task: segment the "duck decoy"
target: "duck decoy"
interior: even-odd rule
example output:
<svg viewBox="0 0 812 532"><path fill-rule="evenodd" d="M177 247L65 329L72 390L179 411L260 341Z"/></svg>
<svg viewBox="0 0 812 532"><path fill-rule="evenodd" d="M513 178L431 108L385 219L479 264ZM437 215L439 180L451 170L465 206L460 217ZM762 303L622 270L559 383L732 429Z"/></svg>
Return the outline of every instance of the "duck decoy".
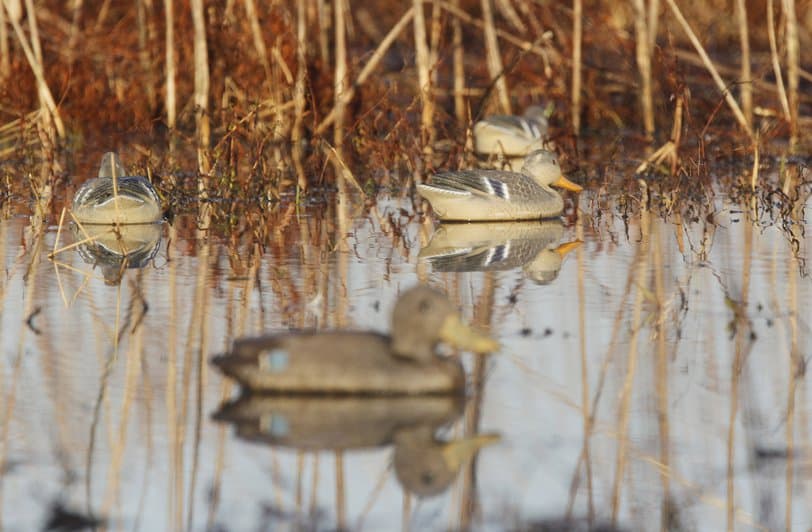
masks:
<svg viewBox="0 0 812 532"><path fill-rule="evenodd" d="M560 215L564 206L563 200L559 193L552 189L551 185L579 193L583 188L563 177L556 154L546 150L537 150L526 156L521 172L482 169L453 171L434 175L431 184L417 184L418 193L429 201L434 211L441 220L456 221L503 221L548 218Z"/></svg>
<svg viewBox="0 0 812 532"><path fill-rule="evenodd" d="M81 224L131 224L152 223L160 221L163 215L160 197L154 187L144 176L128 176L116 152L108 152L103 155L97 178L92 179L84 183L74 196L72 210L75 217Z"/></svg>
<svg viewBox="0 0 812 532"><path fill-rule="evenodd" d="M473 128L474 148L477 153L484 155L499 155L507 157L523 157L536 150L544 148L548 137L549 124L546 111L543 107L534 105L527 108L522 116L510 115L495 115L487 117L477 122Z"/></svg>
<svg viewBox="0 0 812 532"><path fill-rule="evenodd" d="M499 346L494 340L464 324L451 303L443 293L425 286L418 286L403 292L393 310L391 335L368 332L341 331L319 332L298 332L259 337L236 339L229 353L214 357L211 362L250 391L315 394L374 394L382 395L462 393L465 388L464 372L459 360L436 355L435 348L440 341L477 353L489 353L497 350Z"/></svg>
<svg viewBox="0 0 812 532"><path fill-rule="evenodd" d="M419 253L419 258L430 263L435 271L443 272L454 271L503 271L522 268L526 276L538 284L548 284L557 278L565 256L580 245L581 241L560 242L563 235L563 225L560 220L553 220L441 224L432 235L430 241Z"/></svg>
<svg viewBox="0 0 812 532"><path fill-rule="evenodd" d="M308 452L362 450L393 446L393 463L397 478L405 489L419 496L436 495L446 489L456 477L462 467L482 447L500 441L497 434L481 434L445 441L435 437L436 432L463 416L465 399L458 395L433 395L376 397L348 396L339 397L245 394L235 400L224 403L212 417L216 421L234 424L237 437L256 443Z"/></svg>

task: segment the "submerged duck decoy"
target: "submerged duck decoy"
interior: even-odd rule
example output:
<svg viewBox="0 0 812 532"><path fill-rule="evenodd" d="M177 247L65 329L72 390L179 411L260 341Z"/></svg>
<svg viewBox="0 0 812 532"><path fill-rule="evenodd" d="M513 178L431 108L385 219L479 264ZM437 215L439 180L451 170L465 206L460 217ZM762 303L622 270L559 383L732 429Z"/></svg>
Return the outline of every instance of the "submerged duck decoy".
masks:
<svg viewBox="0 0 812 532"><path fill-rule="evenodd" d="M444 294L427 286L419 286L402 293L393 310L391 335L368 332L339 331L291 333L235 340L231 352L213 358L212 362L225 374L233 378L250 391L315 394L391 394L459 393L464 391L465 383L463 368L458 360L436 355L435 348L440 341L477 353L489 353L497 350L499 346L494 340L463 323L460 317Z"/></svg>
<svg viewBox="0 0 812 532"><path fill-rule="evenodd" d="M521 172L482 169L454 171L434 175L431 184L419 184L417 188L420 195L429 201L434 211L441 220L458 221L500 221L548 218L560 215L564 206L562 196L549 186L556 186L579 193L583 188L563 177L556 154L546 150L537 150L526 156Z"/></svg>
<svg viewBox="0 0 812 532"><path fill-rule="evenodd" d="M460 470L482 447L500 441L497 434L477 434L448 441L437 438L435 432L462 417L465 399L457 395L433 395L372 397L350 396L287 396L260 394L248 394L223 404L213 416L214 421L232 423L239 438L256 443L308 452L374 449L393 445L393 463L397 478L405 489L419 496L435 495L445 490L456 477Z"/></svg>
<svg viewBox="0 0 812 532"><path fill-rule="evenodd" d="M159 250L162 233L162 224L138 224L122 225L118 228L107 225L89 224L85 225L71 224L71 228L75 241L79 243L78 252L85 263L100 267L107 285L117 285L121 280L126 268L144 268L155 256Z"/></svg>
<svg viewBox="0 0 812 532"><path fill-rule="evenodd" d="M527 108L522 116L510 115L494 115L478 121L473 128L474 148L477 153L485 155L501 155L507 157L523 157L531 152L545 147L548 136L549 125L546 111L543 107L534 105Z"/></svg>
<svg viewBox="0 0 812 532"><path fill-rule="evenodd" d="M151 183L144 176L128 176L117 154L113 152L108 152L103 155L97 178L89 180L82 185L74 197L72 211L77 220L84 224L131 224L152 223L162 220L163 214L160 197Z"/></svg>
<svg viewBox="0 0 812 532"><path fill-rule="evenodd" d="M435 271L443 272L454 271L505 271L521 267L527 277L539 284L548 284L557 278L565 256L580 245L581 241L560 242L564 231L562 221L554 220L441 224L432 235L430 241L419 253L419 258L429 262Z"/></svg>

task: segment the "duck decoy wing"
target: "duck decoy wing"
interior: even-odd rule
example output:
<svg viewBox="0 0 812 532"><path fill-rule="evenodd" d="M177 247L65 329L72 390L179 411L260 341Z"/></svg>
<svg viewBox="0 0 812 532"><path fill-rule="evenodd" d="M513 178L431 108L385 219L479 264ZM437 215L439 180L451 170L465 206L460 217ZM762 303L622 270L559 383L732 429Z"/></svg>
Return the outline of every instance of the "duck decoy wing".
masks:
<svg viewBox="0 0 812 532"><path fill-rule="evenodd" d="M510 200L510 192L508 184L505 179L509 174L508 172L488 171L459 171L450 173L438 174L433 177L432 185L436 187L470 193L481 196L488 197L496 197L506 200Z"/></svg>

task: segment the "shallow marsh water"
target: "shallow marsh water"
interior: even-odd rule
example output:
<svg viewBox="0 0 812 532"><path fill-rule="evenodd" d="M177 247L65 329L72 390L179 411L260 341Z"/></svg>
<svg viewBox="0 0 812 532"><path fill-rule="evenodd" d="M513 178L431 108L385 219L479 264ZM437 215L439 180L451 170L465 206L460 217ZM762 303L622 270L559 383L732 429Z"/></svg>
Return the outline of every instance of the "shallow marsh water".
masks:
<svg viewBox="0 0 812 532"><path fill-rule="evenodd" d="M588 191L578 199L582 215L569 214L562 223L528 228L481 228L474 239L459 227L440 230L434 247L469 249L469 260L431 261L426 250L437 227L404 197L381 195L373 207L355 198L346 204L346 221L328 209L279 206L270 220L271 245L261 249L249 236L204 236L185 218L129 237L128 246L145 245L143 268L92 267L74 247L48 259L50 250L74 241L76 234L51 227L38 239L21 215L0 221L0 346L2 350L2 461L0 521L4 530L38 530L54 517L55 506L102 519L102 528L114 530L457 530L539 529L541 524L571 518L581 526L611 523L628 530L808 529L811 524L810 399L806 371L810 289L802 225L749 221L747 208L717 194L710 215L680 225L645 210L626 216ZM389 312L399 291L422 280L447 290L470 321L492 332L503 345L501 352L485 359L462 354L471 381L464 411L455 405L419 405L439 415L437 437L445 441L476 433L501 435L461 468L447 489L429 498L412 494L394 470L392 444L345 450L299 450L245 440L246 430L212 419L222 404L238 392L207 363L240 335L308 327L388 328ZM288 432L310 406L294 405L292 418L259 417L255 430ZM476 257L497 261L511 250L532 248L537 268L519 262L485 269ZM561 263L548 255L559 243L583 240ZM423 411L409 404L395 413Z"/></svg>

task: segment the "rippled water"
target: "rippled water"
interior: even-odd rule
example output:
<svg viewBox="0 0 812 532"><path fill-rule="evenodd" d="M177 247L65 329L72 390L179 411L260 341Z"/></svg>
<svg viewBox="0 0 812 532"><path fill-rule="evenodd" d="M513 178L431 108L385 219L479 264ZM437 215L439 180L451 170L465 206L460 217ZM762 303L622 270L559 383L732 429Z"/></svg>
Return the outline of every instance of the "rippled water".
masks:
<svg viewBox="0 0 812 532"><path fill-rule="evenodd" d="M0 221L0 298L2 446L1 520L4 530L34 530L59 517L55 508L97 518L110 530L373 530L540 529L540 523L573 519L582 526L614 523L619 529L805 529L810 526L810 405L807 373L810 288L802 223L750 222L747 209L718 195L710 215L679 224L644 210L626 217L612 207L596 212L601 199L586 192L580 197L581 214L561 223L441 227L415 213L410 199L382 195L373 207L351 200L345 227L319 208L277 207L266 228L274 243L261 249L249 235L203 237L188 219L122 234L128 249L143 248L126 269L108 259L120 241L113 236L94 240L97 250L69 248L48 259L49 252L83 237L68 227L34 236L25 217ZM238 391L207 362L238 336L304 327L388 329L388 314L399 291L421 281L446 289L468 320L493 333L504 347L488 359L461 354L470 378L466 403L439 398L408 402L269 399L241 410L236 425L212 418ZM401 445L413 435L421 452L473 434L501 435L446 478L421 473L422 458ZM428 497L409 479L449 486ZM555 247L582 239L562 260Z"/></svg>

